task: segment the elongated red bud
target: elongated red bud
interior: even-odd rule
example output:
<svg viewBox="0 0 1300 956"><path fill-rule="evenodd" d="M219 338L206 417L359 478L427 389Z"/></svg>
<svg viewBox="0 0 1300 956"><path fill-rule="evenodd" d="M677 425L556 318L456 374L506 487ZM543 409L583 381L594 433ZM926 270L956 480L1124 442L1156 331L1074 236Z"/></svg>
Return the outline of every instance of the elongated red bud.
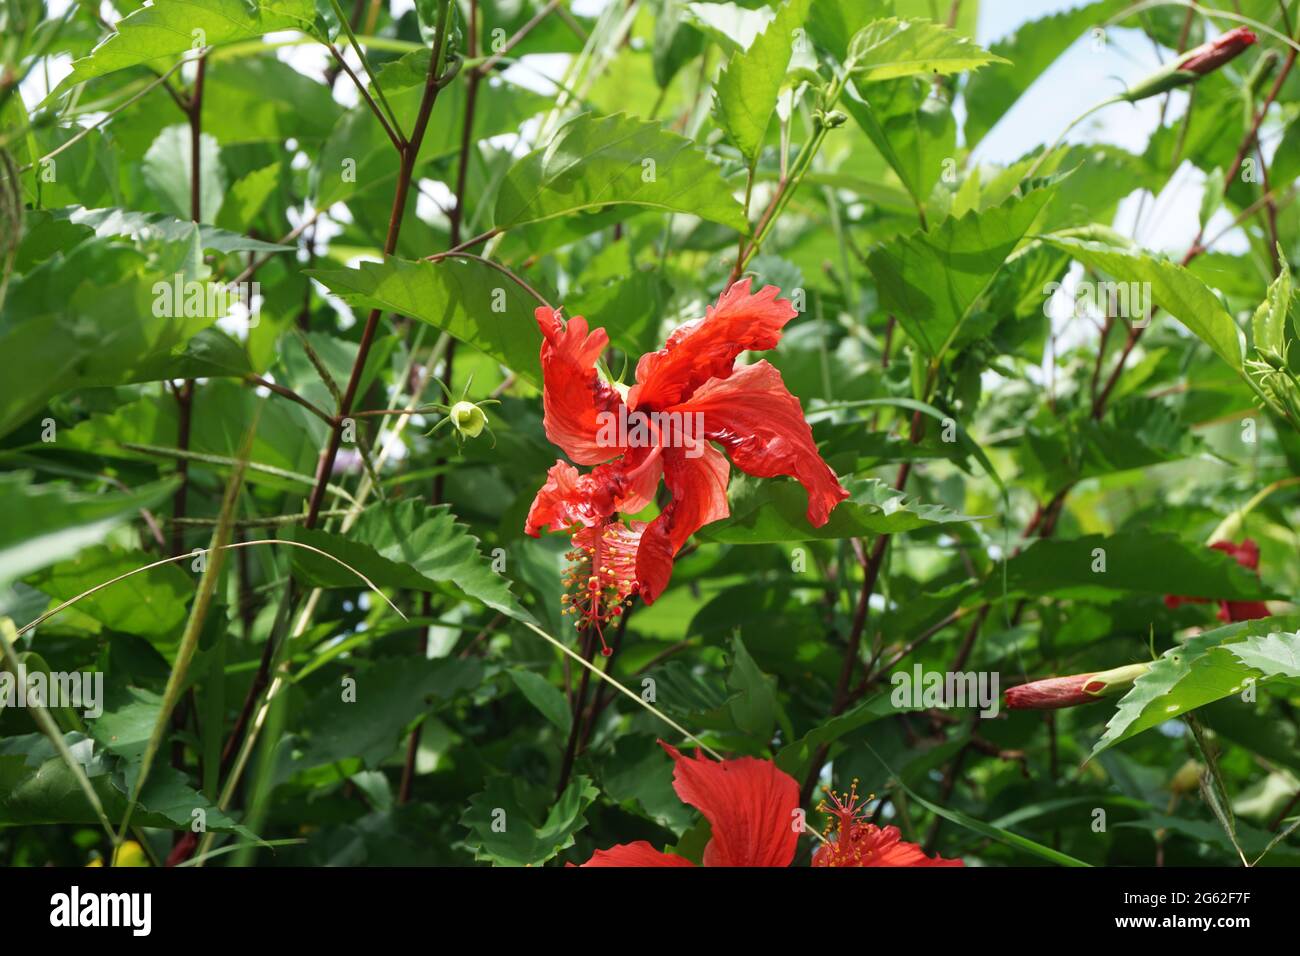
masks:
<svg viewBox="0 0 1300 956"><path fill-rule="evenodd" d="M1150 663L1141 663L1099 672L1079 674L1035 681L1007 689L1003 695L1008 709L1058 709L1092 702L1101 698L1120 694L1128 690L1136 679L1148 670Z"/></svg>
<svg viewBox="0 0 1300 956"><path fill-rule="evenodd" d="M1256 35L1246 27L1237 27L1185 53L1167 65L1136 84L1119 97L1131 103L1167 92L1172 89L1194 83L1201 77L1218 69L1258 41Z"/></svg>
<svg viewBox="0 0 1300 956"><path fill-rule="evenodd" d="M1248 47L1257 42L1257 36L1246 27L1239 27L1225 33L1185 54L1180 59L1179 68L1202 76L1214 71L1240 54Z"/></svg>

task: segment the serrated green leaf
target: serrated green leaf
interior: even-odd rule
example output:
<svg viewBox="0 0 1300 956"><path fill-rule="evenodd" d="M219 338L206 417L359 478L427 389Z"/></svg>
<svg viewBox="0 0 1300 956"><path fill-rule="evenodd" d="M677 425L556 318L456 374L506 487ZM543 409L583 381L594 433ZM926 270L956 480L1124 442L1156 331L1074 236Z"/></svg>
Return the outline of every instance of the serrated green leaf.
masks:
<svg viewBox="0 0 1300 956"><path fill-rule="evenodd" d="M475 858L503 866L539 866L574 844L574 833L586 827L587 821L583 813L600 793L587 776L574 776L558 800L551 801L552 794L529 787L516 776L495 776L488 780L486 789L470 798L470 805L459 821L470 831L469 840L475 848Z"/></svg>
<svg viewBox="0 0 1300 956"><path fill-rule="evenodd" d="M1117 743L1206 704L1243 692L1251 679L1259 683L1278 678L1300 678L1300 634L1276 630L1284 622L1267 619L1229 625L1197 635L1164 653L1119 701L1102 737L1094 744L1090 759Z"/></svg>
<svg viewBox="0 0 1300 956"><path fill-rule="evenodd" d="M155 63L203 47L212 47L283 30L311 31L316 18L315 4L310 0L207 0L201 5L185 0L156 0L151 4L135 10L116 23L114 32L88 55L74 62L72 71L55 90L53 95L58 95L78 83L133 66Z"/></svg>
<svg viewBox="0 0 1300 956"><path fill-rule="evenodd" d="M1005 59L985 50L957 32L927 20L900 20L892 17L874 21L860 30L849 43L848 68L856 80L866 82L894 79L916 75L944 75L973 70L992 63L1008 63Z"/></svg>
<svg viewBox="0 0 1300 956"><path fill-rule="evenodd" d="M541 386L540 351L541 337L533 313L540 303L501 272L476 260L449 259L436 262L413 262L391 258L383 263L363 262L357 269L307 272L350 304L377 308L416 318L443 330L501 363L529 382Z"/></svg>
<svg viewBox="0 0 1300 956"><path fill-rule="evenodd" d="M1087 266L1105 273L1122 282L1149 283L1153 302L1181 322L1235 370L1240 371L1243 367L1241 333L1232 317L1209 288L1182 266L1142 253L1129 252L1097 242L1070 238L1049 238L1050 242Z"/></svg>
<svg viewBox="0 0 1300 956"><path fill-rule="evenodd" d="M715 82L715 108L720 124L751 166L755 163L777 102L777 97L783 84L795 41L796 31L806 19L810 0L787 0L772 21L744 52L734 52Z"/></svg>
<svg viewBox="0 0 1300 956"><path fill-rule="evenodd" d="M526 223L597 210L608 205L625 204L693 215L747 234L748 228L742 208L718 170L691 141L658 125L620 113L610 116L580 115L559 129L549 144L516 161L499 187L495 211L495 226L505 229Z"/></svg>
<svg viewBox="0 0 1300 956"><path fill-rule="evenodd" d="M867 263L878 285L882 307L893 314L920 348L933 360L943 355L982 296L1054 194L1053 186L1032 189L1028 194L983 211L971 211L959 219L948 219L928 232L920 231L884 244L871 254Z"/></svg>
<svg viewBox="0 0 1300 956"><path fill-rule="evenodd" d="M474 599L517 620L534 621L510 591L509 579L493 570L491 562L479 551L479 541L457 521L447 505L430 506L416 499L407 499L393 504L375 504L365 510L346 536L298 527L287 529L283 536L321 549L364 574L377 585L438 592L447 583ZM356 575L336 562L296 547L291 558L295 575L312 586L357 588Z"/></svg>

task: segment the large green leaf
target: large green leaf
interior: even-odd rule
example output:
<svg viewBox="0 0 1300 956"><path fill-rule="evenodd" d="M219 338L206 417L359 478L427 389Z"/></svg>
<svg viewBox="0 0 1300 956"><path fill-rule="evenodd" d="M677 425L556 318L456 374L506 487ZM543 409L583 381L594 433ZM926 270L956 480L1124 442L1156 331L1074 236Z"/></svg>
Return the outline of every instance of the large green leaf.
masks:
<svg viewBox="0 0 1300 956"><path fill-rule="evenodd" d="M919 231L884 244L871 254L867 263L877 283L882 307L894 315L918 346L933 359L943 356L972 310L1053 195L1053 187L1046 186L983 211L973 211L958 219L949 219L928 231Z"/></svg>
<svg viewBox="0 0 1300 956"><path fill-rule="evenodd" d="M1251 679L1259 684L1278 679L1300 679L1300 634L1292 631L1278 633L1279 621L1262 620L1229 625L1195 636L1164 653L1122 698L1091 753L1092 758L1117 743L1206 704L1243 692ZM1257 706L1252 703L1240 703L1244 707Z"/></svg>
<svg viewBox="0 0 1300 956"><path fill-rule="evenodd" d="M366 509L346 536L298 527L287 530L284 537L316 547L361 572L377 585L434 592L449 583L468 596L517 620L534 621L510 591L509 579L493 570L492 563L479 551L479 543L454 516L447 505L431 506L413 498L390 504L379 503ZM292 560L295 575L312 586L358 588L356 574L329 559L295 547Z"/></svg>
<svg viewBox="0 0 1300 956"><path fill-rule="evenodd" d="M1072 540L1040 539L1005 563L1005 586L1007 593L1022 595L1053 595L1059 597L1106 597L1120 592L1243 601L1255 601L1280 597L1223 551L1185 542L1170 533L1128 532L1114 535L1092 535ZM991 598L1003 594L1004 576L999 574L985 586L984 595Z"/></svg>
<svg viewBox="0 0 1300 956"><path fill-rule="evenodd" d="M74 206L54 211L53 218L91 227L97 236L126 236L141 242L188 242L196 226L192 221L179 219L160 213L144 213L117 208L89 209ZM198 230L198 242L202 249L223 253L291 251L294 247L261 241L208 225L199 225Z"/></svg>
<svg viewBox="0 0 1300 956"><path fill-rule="evenodd" d="M187 603L194 592L196 580L174 563L138 573L78 601L75 609L115 631L151 637L175 637L185 619ZM97 585L157 561L157 555L100 546L87 549L76 556L53 566L29 579L29 583L60 602L74 598Z"/></svg>
<svg viewBox="0 0 1300 956"><path fill-rule="evenodd" d="M848 65L855 79L864 82L886 80L915 75L944 75L972 70L991 63L1007 63L1004 59L983 49L964 36L944 26L925 20L902 20L890 17L869 23L855 35L849 45Z"/></svg>
<svg viewBox="0 0 1300 956"><path fill-rule="evenodd" d="M924 205L944 169L944 161L956 153L956 126L949 104L927 94L924 81L904 79L887 83L864 85L861 92L853 88L847 89L841 103L867 135L899 178L917 205Z"/></svg>
<svg viewBox="0 0 1300 956"><path fill-rule="evenodd" d="M316 16L316 7L312 0L206 0L202 5L182 0L156 0L151 5L140 7L116 23L114 32L88 55L74 62L72 71L54 91L56 95L81 82L132 66L157 63L190 51L254 38L273 31L290 30L312 31Z"/></svg>
<svg viewBox="0 0 1300 956"><path fill-rule="evenodd" d="M477 660L409 658L385 658L373 663L358 663L351 675L355 697L345 697L341 685L328 686L313 698L302 717L302 724L307 730L307 740L293 761L293 770L300 771L341 761L358 760L366 767L377 768L400 748L407 726L424 714L481 685L484 666Z"/></svg>
<svg viewBox="0 0 1300 956"><path fill-rule="evenodd" d="M1073 238L1054 238L1048 240L1088 267L1106 273L1119 282L1149 284L1151 300L1187 327L1233 368L1239 371L1243 368L1241 334L1234 320L1211 290L1185 268L1175 263L1140 252L1133 252L1093 241Z"/></svg>
<svg viewBox="0 0 1300 956"><path fill-rule="evenodd" d="M694 215L744 233L749 231L742 208L718 170L691 141L658 125L619 113L608 117L584 113L562 127L547 146L522 157L507 173L496 196L495 221L498 228L597 210L610 204L629 204Z"/></svg>
<svg viewBox="0 0 1300 956"><path fill-rule="evenodd" d="M827 523L819 528L813 527L806 518L807 497L802 487L794 481L751 478L745 475L733 481L730 493L731 517L702 528L699 536L712 541L747 544L833 539L899 533L933 525L974 520L969 516L959 514L938 505L928 505L912 500L879 479L853 479L844 482L851 495L833 510Z"/></svg>
<svg viewBox="0 0 1300 956"><path fill-rule="evenodd" d="M751 166L756 160L773 113L792 53L796 32L806 17L810 0L787 0L775 18L744 52L734 52L715 82L715 110L720 124Z"/></svg>
<svg viewBox="0 0 1300 956"><path fill-rule="evenodd" d="M74 775L43 734L29 734L0 740L0 827L19 825L27 826L58 823L95 824L98 819ZM185 775L169 767L161 767L149 778L132 818L139 826L188 831L195 820L194 810L203 810L206 829L218 832L236 832L252 840L257 838L186 784ZM67 746L88 777L110 819L120 818L126 807L126 784L121 761L84 734L75 732L64 735Z"/></svg>
<svg viewBox="0 0 1300 956"><path fill-rule="evenodd" d="M469 829L469 841L475 848L475 858L504 866L539 866L573 844L575 833L586 826L585 810L600 793L587 776L574 776L558 800L552 800L553 794L526 785L518 776L497 775L489 779L485 790L470 798L470 805L461 818L461 824Z"/></svg>
<svg viewBox="0 0 1300 956"><path fill-rule="evenodd" d="M378 308L425 321L500 362L534 385L541 385L539 350L542 339L533 314L539 302L501 272L475 259L447 259L436 262L413 262L391 258L383 263L364 262L356 269L308 272L349 304Z"/></svg>
<svg viewBox="0 0 1300 956"><path fill-rule="evenodd" d="M131 492L92 494L76 491L64 484L33 485L31 474L18 472L0 475L0 584L9 582L73 556L86 547L101 542L111 529L138 516L141 509L154 507L174 490L175 484L169 481L143 486Z"/></svg>
<svg viewBox="0 0 1300 956"><path fill-rule="evenodd" d="M80 388L157 380L185 374L186 343L221 316L217 314L175 315L180 306L172 308L174 274L146 272L141 253L97 241L83 243L66 255L57 254L11 285L0 320L0 354L6 357L6 374L0 377L0 434L5 434L40 409L54 395ZM231 301L207 296L196 312L207 313L210 300L218 313Z"/></svg>

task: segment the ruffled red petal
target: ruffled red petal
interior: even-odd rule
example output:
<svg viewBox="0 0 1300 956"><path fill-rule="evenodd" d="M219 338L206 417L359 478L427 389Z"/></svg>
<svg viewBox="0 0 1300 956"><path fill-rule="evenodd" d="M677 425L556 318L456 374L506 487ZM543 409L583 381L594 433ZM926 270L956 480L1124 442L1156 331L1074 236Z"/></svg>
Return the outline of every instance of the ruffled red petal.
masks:
<svg viewBox="0 0 1300 956"><path fill-rule="evenodd" d="M816 528L825 524L832 509L849 494L820 455L798 399L788 391L778 370L765 360L738 369L727 378L710 380L698 389L688 402L669 410L702 414L706 437L724 446L737 468L757 477L794 476L808 492L807 520Z"/></svg>
<svg viewBox="0 0 1300 956"><path fill-rule="evenodd" d="M694 867L692 862L680 856L659 851L646 841L638 841L628 844L617 845L605 850L598 850L582 867Z"/></svg>
<svg viewBox="0 0 1300 956"><path fill-rule="evenodd" d="M731 374L736 359L743 351L772 349L779 343L782 327L798 314L788 300L777 298L780 289L767 285L755 294L750 293L751 281L747 278L734 284L719 297L716 305L706 308L706 318L682 325L671 334L664 348L642 356L636 368L636 383L628 393L628 406L635 409L663 409L688 399L695 390L711 378L724 378Z"/></svg>
<svg viewBox="0 0 1300 956"><path fill-rule="evenodd" d="M794 815L799 803L799 788L795 780L770 761L747 757L734 760L712 761L697 751L694 759L683 756L675 747L659 742L674 760L674 790L683 801L699 809L711 824L712 836L703 853L704 866L763 867L785 867L793 860L798 838Z"/></svg>
<svg viewBox="0 0 1300 956"><path fill-rule="evenodd" d="M901 834L897 827L889 826L882 828L866 823L854 823L846 837L842 831L833 842L821 846L813 855L812 865L816 867L846 866L853 867L956 867L965 866L963 861L926 856L922 848L918 845L901 840Z"/></svg>
<svg viewBox="0 0 1300 956"><path fill-rule="evenodd" d="M608 336L603 328L589 332L586 320L577 315L564 323L557 309L537 308L535 316L543 335L540 353L544 384L543 392L544 428L548 439L579 464L592 465L608 461L621 453L619 447L597 442L603 412L617 415L622 399L612 386L601 379L595 368L597 360L608 342Z"/></svg>
<svg viewBox="0 0 1300 956"><path fill-rule="evenodd" d="M729 508L726 493L730 468L725 457L705 441L696 447L703 450L698 457L688 458L686 449L672 448L662 450L663 474L672 498L646 529L642 537L637 558L637 575L642 601L651 605L666 586L671 576L674 557L690 536L700 527L729 516Z"/></svg>
<svg viewBox="0 0 1300 956"><path fill-rule="evenodd" d="M548 471L546 481L535 497L525 523L525 533L537 538L542 530L563 531L582 526L590 527L604 522L616 512L633 514L646 507L656 491L662 467L659 448L630 449L623 458L600 466L583 475L571 464L559 459Z"/></svg>

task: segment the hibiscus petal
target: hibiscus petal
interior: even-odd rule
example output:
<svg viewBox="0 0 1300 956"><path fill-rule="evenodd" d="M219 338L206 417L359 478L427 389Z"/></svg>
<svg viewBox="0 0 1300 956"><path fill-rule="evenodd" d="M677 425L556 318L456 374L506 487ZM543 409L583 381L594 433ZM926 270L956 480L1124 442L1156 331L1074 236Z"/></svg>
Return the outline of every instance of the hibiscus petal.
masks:
<svg viewBox="0 0 1300 956"><path fill-rule="evenodd" d="M695 759L685 757L675 748L661 741L661 745L674 760L674 790L683 801L699 809L711 824L712 838L703 852L704 866L781 867L791 865L799 837L794 822L794 812L799 806L799 788L795 780L770 761L748 757L718 762L706 758L697 750Z"/></svg>
<svg viewBox="0 0 1300 956"><path fill-rule="evenodd" d="M537 538L542 530L561 531L580 526L590 527L602 523L616 512L634 514L644 508L654 496L661 472L660 449L632 449L620 460L600 465L588 474L582 474L571 464L559 459L548 471L547 480L536 495L525 523L525 533Z"/></svg>
<svg viewBox="0 0 1300 956"><path fill-rule="evenodd" d="M680 856L659 851L646 841L637 841L629 844L617 845L606 850L599 850L585 863L580 867L693 867L694 863Z"/></svg>
<svg viewBox="0 0 1300 956"><path fill-rule="evenodd" d="M819 454L798 399L788 391L778 370L764 360L738 369L727 378L710 380L697 390L688 402L669 411L701 414L704 434L725 447L737 468L757 477L793 476L804 486L809 498L807 518L814 527L824 526L832 509L849 494Z"/></svg>
<svg viewBox="0 0 1300 956"><path fill-rule="evenodd" d="M592 507L592 501L584 482L588 476L582 476L574 466L559 459L548 471L546 481L535 497L525 523L525 531L529 535L537 538L542 530L557 531L567 530L575 525L594 525L604 518Z"/></svg>
<svg viewBox="0 0 1300 956"><path fill-rule="evenodd" d="M537 308L535 316L544 338L540 353L544 384L543 392L544 428L548 439L579 464L592 465L607 461L617 456L621 450L614 443L597 441L604 413L616 415L623 400L611 385L603 381L596 371L595 364L608 342L608 336L603 328L589 332L587 321L578 315L564 323L556 309Z"/></svg>
<svg viewBox="0 0 1300 956"><path fill-rule="evenodd" d="M798 314L788 300L777 298L780 289L766 285L756 294L750 294L751 281L747 278L734 284L720 296L716 305L707 308L705 318L681 326L672 333L663 349L642 356L636 368L636 383L628 393L628 406L635 409L662 409L688 399L696 388L713 378L724 378L731 374L736 359L743 351L772 349L779 343L782 327Z"/></svg>
<svg viewBox="0 0 1300 956"><path fill-rule="evenodd" d="M637 554L637 575L642 601L651 605L666 586L671 575L674 557L690 536L700 527L728 516L729 510L726 494L729 472L727 458L702 439L695 449L668 448L661 451L665 482L673 498L646 528ZM687 451L693 452L702 448L702 453L696 458L687 457Z"/></svg>

